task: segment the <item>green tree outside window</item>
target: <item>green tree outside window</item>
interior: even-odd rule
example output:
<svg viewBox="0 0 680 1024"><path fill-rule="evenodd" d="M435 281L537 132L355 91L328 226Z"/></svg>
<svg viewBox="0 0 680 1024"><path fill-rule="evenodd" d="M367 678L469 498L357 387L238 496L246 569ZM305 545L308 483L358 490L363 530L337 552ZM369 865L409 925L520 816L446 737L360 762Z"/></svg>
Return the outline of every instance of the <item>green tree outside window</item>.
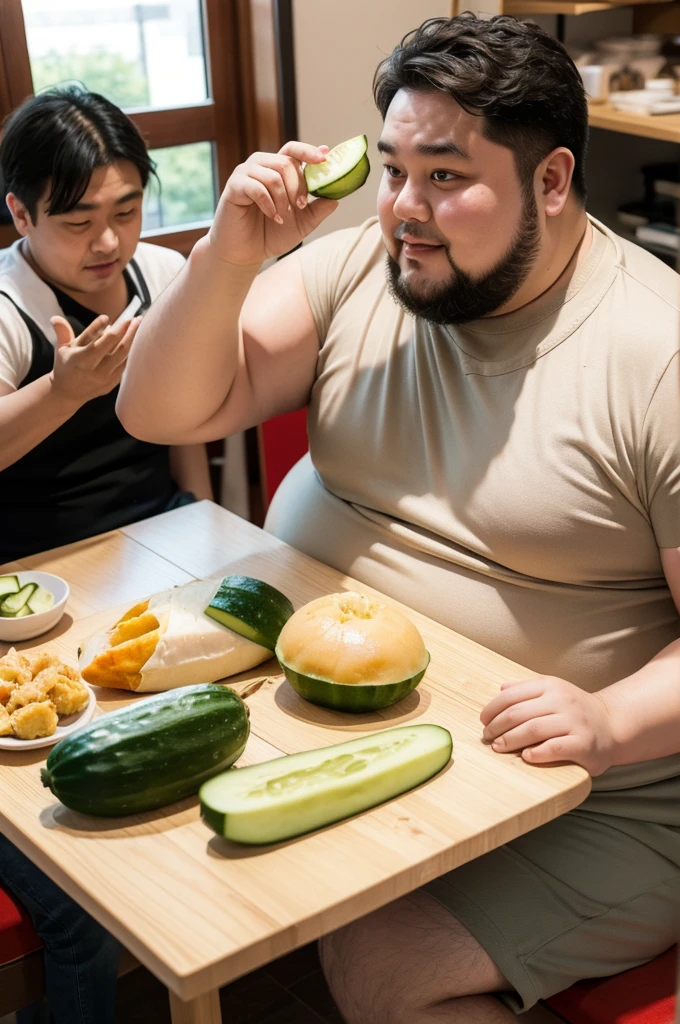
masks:
<svg viewBox="0 0 680 1024"><path fill-rule="evenodd" d="M215 205L212 145L208 141L151 151L161 184L161 192L153 179L148 187L145 203L145 227L151 228L176 226L211 219ZM31 60L35 92L61 83L79 81L92 91L100 93L125 110L149 105L148 84L137 62L100 48L88 54L74 52L63 54L52 51Z"/></svg>

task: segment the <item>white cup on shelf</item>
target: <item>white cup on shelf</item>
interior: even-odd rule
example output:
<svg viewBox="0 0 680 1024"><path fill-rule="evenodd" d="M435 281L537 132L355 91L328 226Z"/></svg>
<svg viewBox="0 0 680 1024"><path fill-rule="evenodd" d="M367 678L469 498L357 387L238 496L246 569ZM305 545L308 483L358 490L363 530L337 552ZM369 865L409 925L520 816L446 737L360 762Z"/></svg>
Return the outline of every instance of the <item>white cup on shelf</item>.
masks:
<svg viewBox="0 0 680 1024"><path fill-rule="evenodd" d="M586 94L591 102L603 102L606 100L608 91L608 80L610 76L610 69L605 69L604 65L592 64L580 66L578 69L581 76Z"/></svg>

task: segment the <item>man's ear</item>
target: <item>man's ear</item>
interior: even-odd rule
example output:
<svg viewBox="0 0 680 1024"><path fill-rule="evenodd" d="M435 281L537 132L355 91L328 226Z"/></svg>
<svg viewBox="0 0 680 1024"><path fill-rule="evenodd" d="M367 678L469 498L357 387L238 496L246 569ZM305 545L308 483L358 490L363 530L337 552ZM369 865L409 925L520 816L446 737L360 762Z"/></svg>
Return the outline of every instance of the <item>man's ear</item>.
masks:
<svg viewBox="0 0 680 1024"><path fill-rule="evenodd" d="M33 227L33 221L27 208L19 198L15 194L10 192L6 197L6 202L12 216L16 230L23 236L27 235L30 228Z"/></svg>
<svg viewBox="0 0 680 1024"><path fill-rule="evenodd" d="M575 163L574 157L571 151L565 147L559 147L552 151L541 163L537 169L539 201L542 200L543 209L547 217L558 216L563 210L569 196Z"/></svg>

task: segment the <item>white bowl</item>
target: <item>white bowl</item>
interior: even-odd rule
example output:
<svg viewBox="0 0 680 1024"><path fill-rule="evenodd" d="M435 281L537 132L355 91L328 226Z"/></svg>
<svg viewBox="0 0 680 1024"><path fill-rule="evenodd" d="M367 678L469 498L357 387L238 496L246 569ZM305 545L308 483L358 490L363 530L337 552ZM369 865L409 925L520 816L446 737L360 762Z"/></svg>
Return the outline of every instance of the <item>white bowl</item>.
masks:
<svg viewBox="0 0 680 1024"><path fill-rule="evenodd" d="M11 643L32 639L50 630L56 625L63 615L70 593L68 584L59 576L44 572L30 570L6 575L17 575L21 586L34 581L54 594L55 604L48 611L16 618L0 616L0 641Z"/></svg>

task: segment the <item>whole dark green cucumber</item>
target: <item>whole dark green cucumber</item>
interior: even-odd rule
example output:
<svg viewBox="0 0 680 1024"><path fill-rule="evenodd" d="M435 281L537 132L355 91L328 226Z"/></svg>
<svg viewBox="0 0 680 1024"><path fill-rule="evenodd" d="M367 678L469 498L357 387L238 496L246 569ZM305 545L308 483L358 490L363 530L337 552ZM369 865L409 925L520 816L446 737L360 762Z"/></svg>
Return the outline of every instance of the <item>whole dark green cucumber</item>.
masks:
<svg viewBox="0 0 680 1024"><path fill-rule="evenodd" d="M63 804L74 810L96 816L115 817L143 812L169 804L197 792L203 782L232 765L244 750L250 729L248 709L240 697L226 687L212 684L201 684L164 692L98 718L86 727L61 741L53 748L41 773L41 780Z"/></svg>

